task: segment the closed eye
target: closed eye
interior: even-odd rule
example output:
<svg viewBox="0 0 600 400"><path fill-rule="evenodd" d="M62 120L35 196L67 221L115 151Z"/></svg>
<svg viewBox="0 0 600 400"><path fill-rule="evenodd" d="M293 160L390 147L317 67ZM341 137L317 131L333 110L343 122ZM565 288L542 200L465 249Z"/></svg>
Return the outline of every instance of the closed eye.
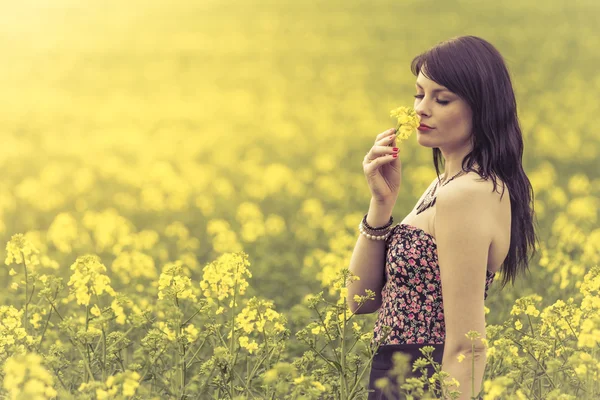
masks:
<svg viewBox="0 0 600 400"><path fill-rule="evenodd" d="M438 100L437 102L442 105L446 105L450 102L448 101L442 101ZM422 95L414 95L415 98L420 98L418 99L425 97Z"/></svg>

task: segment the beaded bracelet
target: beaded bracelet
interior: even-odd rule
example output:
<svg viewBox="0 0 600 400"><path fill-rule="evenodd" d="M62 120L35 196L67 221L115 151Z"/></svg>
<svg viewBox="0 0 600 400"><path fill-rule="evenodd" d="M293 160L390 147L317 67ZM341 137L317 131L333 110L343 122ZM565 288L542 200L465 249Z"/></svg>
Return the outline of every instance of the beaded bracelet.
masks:
<svg viewBox="0 0 600 400"><path fill-rule="evenodd" d="M364 215L362 222L365 227L370 230L377 231L381 231L385 230L390 227L393 223L393 216L391 216L389 222L385 225L384 226L375 228L376 227L371 227L367 222L367 217L368 213Z"/></svg>
<svg viewBox="0 0 600 400"><path fill-rule="evenodd" d="M365 235L368 239L375 240L386 240L389 236L392 229L391 226L393 222L393 217L391 217L389 222L384 226L376 228L370 227L366 222L366 215L365 215L358 227L361 234ZM379 233L383 233L383 235L378 235Z"/></svg>

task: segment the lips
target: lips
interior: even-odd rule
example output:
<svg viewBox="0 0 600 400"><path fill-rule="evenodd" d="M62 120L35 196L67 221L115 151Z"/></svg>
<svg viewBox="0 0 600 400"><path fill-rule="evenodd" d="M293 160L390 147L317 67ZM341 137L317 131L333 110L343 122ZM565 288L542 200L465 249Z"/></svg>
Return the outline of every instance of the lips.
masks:
<svg viewBox="0 0 600 400"><path fill-rule="evenodd" d="M425 128L433 129L433 128L425 124L420 124L420 126L418 127Z"/></svg>

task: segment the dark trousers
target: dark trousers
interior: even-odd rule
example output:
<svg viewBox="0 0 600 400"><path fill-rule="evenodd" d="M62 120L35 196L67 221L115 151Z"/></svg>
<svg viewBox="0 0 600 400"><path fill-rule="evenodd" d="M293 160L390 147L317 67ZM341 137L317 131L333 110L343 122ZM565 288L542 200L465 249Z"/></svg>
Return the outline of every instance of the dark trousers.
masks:
<svg viewBox="0 0 600 400"><path fill-rule="evenodd" d="M431 346L435 348L432 354L433 360L441 365L443 356L444 344L393 344L380 346L373 359L369 382L369 391L375 390L369 393L368 400L398 400L405 399L404 395L401 396L398 392L396 380L387 374L393 368L393 354L397 352L401 352L410 356L410 367L406 378L411 377L419 377L421 374L420 369L412 373L412 365L414 361L421 357L425 358L419 349L425 346ZM387 377L391 379L391 385L393 397L387 396L382 390L375 388L374 381L383 377ZM435 371L432 365L427 365L427 370L428 378L432 377ZM428 381L424 388L426 393L430 385ZM437 387L439 390L439 383Z"/></svg>

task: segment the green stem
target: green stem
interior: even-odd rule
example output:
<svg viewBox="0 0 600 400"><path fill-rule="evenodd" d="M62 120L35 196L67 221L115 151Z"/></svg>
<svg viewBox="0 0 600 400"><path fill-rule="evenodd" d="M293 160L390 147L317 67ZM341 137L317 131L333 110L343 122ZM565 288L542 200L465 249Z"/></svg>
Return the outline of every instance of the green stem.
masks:
<svg viewBox="0 0 600 400"><path fill-rule="evenodd" d="M183 343L182 333L184 324L182 324L180 318L180 322L177 331L177 341L179 345L179 353L180 375L180 398L185 399L186 374L185 351L185 343ZM175 294L175 303L178 309L183 313L180 306L178 299L177 294Z"/></svg>
<svg viewBox="0 0 600 400"><path fill-rule="evenodd" d="M183 322L181 326L184 327L190 322L193 317L194 317L202 311L202 309L198 309L198 310L184 322Z"/></svg>
<svg viewBox="0 0 600 400"><path fill-rule="evenodd" d="M236 369L231 368L231 370L235 376L239 379L240 383L243 385L247 392L251 394L252 398L254 398L250 392L244 381L240 375L234 370ZM227 345L221 334L217 329L216 333L224 347L228 346ZM237 359L237 352L235 355L235 359ZM239 353L239 348L238 351ZM229 389L228 392L229 394Z"/></svg>
<svg viewBox="0 0 600 400"><path fill-rule="evenodd" d="M343 313L344 317L342 329L341 346L340 362L341 366L340 387L342 400L343 399L347 398L346 393L347 395L348 389L346 379L346 370L345 359L346 361L345 352L345 347L346 325L346 311L347 301L344 297L344 309Z"/></svg>
<svg viewBox="0 0 600 400"><path fill-rule="evenodd" d="M28 273L25 255L23 251L21 251L23 258L24 269L25 279L25 284L26 288L25 293L25 300L24 313L25 319L23 324L26 331L28 331L28 327L29 323L28 318L28 300L27 296L28 292Z"/></svg>
<svg viewBox="0 0 600 400"><path fill-rule="evenodd" d="M330 343L334 342L334 340L331 335L329 330L326 325L324 321L323 316L315 306L315 310L323 327L324 327L325 331ZM336 350L334 346L333 351L333 353L337 362L341 362L341 359ZM339 328L339 326L336 322L336 325L338 329L338 332L341 336L341 332ZM337 307L335 307L336 312L335 313L337 319Z"/></svg>
<svg viewBox="0 0 600 400"><path fill-rule="evenodd" d="M89 324L89 305L90 304L86 305L86 315L85 328L85 332L89 331L88 330ZM89 346L85 345L86 355L86 365L90 366L89 365L91 362L89 351ZM89 377L85 377L85 381L87 382ZM92 370L88 368L90 375Z"/></svg>
<svg viewBox="0 0 600 400"><path fill-rule="evenodd" d="M230 354L233 355L234 344L235 334L235 310L237 290L237 276L238 268L236 268L236 279L234 283L234 292L233 301L231 309L231 331L230 350ZM233 393L234 391L234 379L230 379L230 392ZM232 361L231 370L234 371L234 366L236 361Z"/></svg>
<svg viewBox="0 0 600 400"><path fill-rule="evenodd" d="M39 341L38 346L37 352L39 353L41 348L42 343L51 317L53 309L52 310L52 307L49 309L48 316L46 319L42 333Z"/></svg>
<svg viewBox="0 0 600 400"><path fill-rule="evenodd" d="M103 345L102 353L102 375L103 381L105 381L107 377L106 376L106 371L107 369L106 362L107 346L106 335L104 327L104 323L101 324L101 328L102 336L101 341ZM100 299L98 295L95 290L92 289L92 290L97 302L97 305L100 305ZM97 350L97 346L94 350L94 354L95 354ZM99 346L100 342L100 340L98 344ZM88 308L89 310L89 305Z"/></svg>
<svg viewBox="0 0 600 400"><path fill-rule="evenodd" d="M544 367L540 364L539 360L526 348L520 343L516 341L510 337L508 337L512 342L519 346L524 351L533 358L536 362L536 367L534 370L534 380L537 375L537 369L538 367L542 369L546 376L550 384L552 385L553 389L556 389L556 385L554 383L552 379L547 373L547 372Z"/></svg>
<svg viewBox="0 0 600 400"><path fill-rule="evenodd" d="M472 368L471 391L471 397L474 397L474 379L475 365L474 361L475 355L475 351L474 346L473 339L471 339L472 343L472 349L471 347L472 353L471 351L472 364Z"/></svg>
<svg viewBox="0 0 600 400"><path fill-rule="evenodd" d="M200 345L194 353L190 359L186 366L186 368L190 368L199 351L201 350L203 346L206 341L206 338Z"/></svg>
<svg viewBox="0 0 600 400"><path fill-rule="evenodd" d="M119 339L118 339L109 346L108 345L107 351L109 351L113 348L112 347L117 345L120 341L124 340L127 336L134 328L132 325Z"/></svg>

